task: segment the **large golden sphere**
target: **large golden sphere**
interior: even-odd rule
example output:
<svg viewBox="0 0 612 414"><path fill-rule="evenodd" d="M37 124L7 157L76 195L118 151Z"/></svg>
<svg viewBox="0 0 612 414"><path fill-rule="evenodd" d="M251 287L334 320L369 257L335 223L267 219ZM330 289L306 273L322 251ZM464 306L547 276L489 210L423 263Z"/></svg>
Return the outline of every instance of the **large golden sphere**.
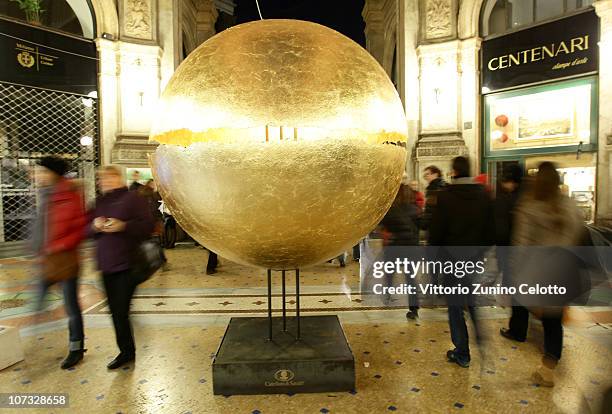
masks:
<svg viewBox="0 0 612 414"><path fill-rule="evenodd" d="M348 249L375 227L387 211L397 192L405 166L406 123L401 102L385 72L365 50L345 36L318 24L292 20L263 20L233 27L211 38L189 55L172 76L161 98L161 103L151 134L151 140L161 143L150 160L160 193L181 227L206 247L233 261L273 269L294 269L325 261Z"/></svg>

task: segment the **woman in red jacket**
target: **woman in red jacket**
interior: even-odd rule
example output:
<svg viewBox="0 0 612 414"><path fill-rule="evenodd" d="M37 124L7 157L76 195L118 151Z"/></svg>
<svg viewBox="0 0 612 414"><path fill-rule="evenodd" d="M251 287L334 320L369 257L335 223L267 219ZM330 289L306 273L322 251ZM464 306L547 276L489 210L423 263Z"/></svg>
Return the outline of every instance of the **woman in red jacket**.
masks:
<svg viewBox="0 0 612 414"><path fill-rule="evenodd" d="M34 251L38 257L42 272L41 289L39 307L49 287L58 281L58 276L52 273L59 267L49 265L60 261L61 267L73 274L61 280L63 291L65 308L69 323L69 354L60 365L62 369L70 368L83 359L84 347L84 335L82 315L78 299L78 248L84 236L83 230L86 220L82 195L74 182L63 177L69 170L68 162L58 157L46 157L41 159L36 169L36 181L39 188L37 218L33 228L32 241Z"/></svg>

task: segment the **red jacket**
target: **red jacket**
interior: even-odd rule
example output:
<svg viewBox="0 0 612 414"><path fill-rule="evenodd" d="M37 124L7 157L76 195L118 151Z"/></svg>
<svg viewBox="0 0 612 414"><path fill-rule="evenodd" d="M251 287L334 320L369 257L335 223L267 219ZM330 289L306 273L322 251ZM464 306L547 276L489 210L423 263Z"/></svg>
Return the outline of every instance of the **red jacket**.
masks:
<svg viewBox="0 0 612 414"><path fill-rule="evenodd" d="M424 209L425 203L425 197L423 193L419 191L415 191L415 203L417 206L421 211Z"/></svg>
<svg viewBox="0 0 612 414"><path fill-rule="evenodd" d="M77 249L84 236L84 229L86 222L86 218L83 199L81 193L77 188L75 184L67 179L61 178L56 185L54 190L49 199L47 222L46 242L43 250L43 254L50 254L62 251Z"/></svg>

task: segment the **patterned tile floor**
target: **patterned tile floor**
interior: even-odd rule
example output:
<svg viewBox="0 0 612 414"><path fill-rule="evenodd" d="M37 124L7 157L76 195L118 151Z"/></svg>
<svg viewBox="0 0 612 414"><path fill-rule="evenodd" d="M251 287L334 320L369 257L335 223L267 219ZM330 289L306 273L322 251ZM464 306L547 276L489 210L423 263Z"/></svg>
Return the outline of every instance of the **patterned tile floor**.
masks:
<svg viewBox="0 0 612 414"><path fill-rule="evenodd" d="M30 300L35 289L33 277L25 260L0 260L0 324L20 327L26 360L0 372L0 392L67 392L70 396L70 408L62 410L38 410L33 412L108 413L381 413L385 412L438 413L460 412L481 413L511 413L518 412L575 413L598 412L603 392L612 385L612 319L609 309L583 310L566 331L564 357L558 369L558 384L553 390L533 386L529 378L541 355L542 332L537 323L532 324L528 342L520 344L509 342L497 334L498 328L505 325L506 311L498 308L484 309L483 313L487 336L487 364L481 364L474 345L473 365L467 370L445 362L444 353L451 346L444 309L425 309L419 322L406 321L403 310L382 309L358 302L358 268L354 263L341 270L336 264L327 264L302 272L305 314L334 313L339 315L356 359L357 387L355 392L347 393L213 397L210 363L222 336L229 317L260 313L266 306L263 273L225 262L216 275L206 276L203 271L206 254L203 250L184 247L169 252L170 270L158 275L139 289L133 310L138 353L136 364L117 372L108 372L104 365L115 355L114 337L104 298L90 259L86 260L80 296L84 307L88 350L84 362L71 371L62 371L57 367L65 352L66 333L60 296L56 293L48 298L49 311L41 316L32 315Z"/></svg>

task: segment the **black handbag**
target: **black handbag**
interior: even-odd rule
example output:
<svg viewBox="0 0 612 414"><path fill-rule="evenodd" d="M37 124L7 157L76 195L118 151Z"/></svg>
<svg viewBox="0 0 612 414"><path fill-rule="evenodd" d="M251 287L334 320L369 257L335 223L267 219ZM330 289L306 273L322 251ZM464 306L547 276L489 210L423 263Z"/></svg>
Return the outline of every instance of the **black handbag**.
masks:
<svg viewBox="0 0 612 414"><path fill-rule="evenodd" d="M140 284L151 278L162 266L164 262L162 248L157 239L147 239L140 244L136 252L132 267L132 276L136 284Z"/></svg>

